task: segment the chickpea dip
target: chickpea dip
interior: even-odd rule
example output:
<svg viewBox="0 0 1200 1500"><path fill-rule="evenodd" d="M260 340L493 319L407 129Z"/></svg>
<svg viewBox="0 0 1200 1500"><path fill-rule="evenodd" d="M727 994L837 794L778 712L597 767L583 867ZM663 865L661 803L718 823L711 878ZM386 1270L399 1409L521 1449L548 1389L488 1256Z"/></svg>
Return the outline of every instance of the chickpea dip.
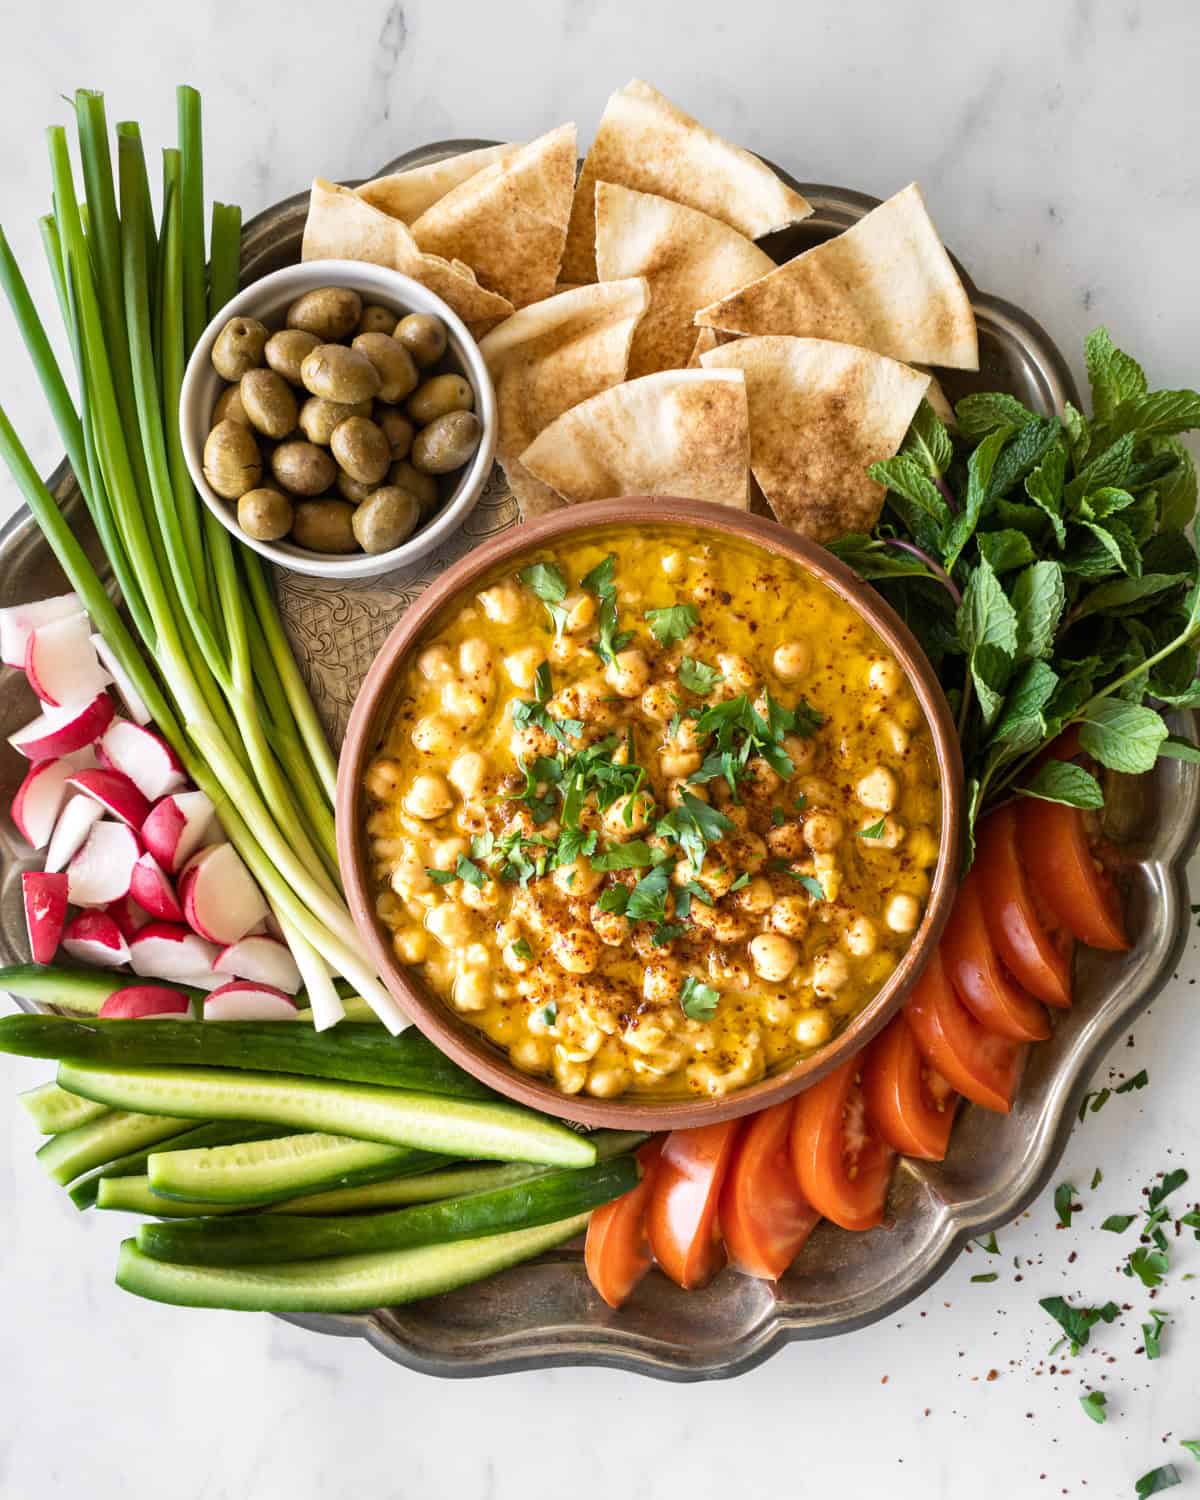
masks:
<svg viewBox="0 0 1200 1500"><path fill-rule="evenodd" d="M366 773L368 847L378 916L391 932L395 954L425 986L529 1073L548 1077L564 1094L722 1097L823 1047L887 981L921 921L939 852L941 793L932 736L900 664L853 608L797 563L743 541L675 526L607 527L533 552L445 610L404 660L390 726Z"/></svg>

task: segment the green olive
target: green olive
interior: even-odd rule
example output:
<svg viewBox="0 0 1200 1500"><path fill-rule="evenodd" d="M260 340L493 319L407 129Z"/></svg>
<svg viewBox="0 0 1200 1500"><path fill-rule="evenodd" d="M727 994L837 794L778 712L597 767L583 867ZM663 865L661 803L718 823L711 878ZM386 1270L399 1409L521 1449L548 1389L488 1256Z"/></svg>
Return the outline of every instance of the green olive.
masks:
<svg viewBox="0 0 1200 1500"><path fill-rule="evenodd" d="M298 546L322 553L347 554L360 550L351 524L355 507L343 501L326 498L299 502L295 507L291 539Z"/></svg>
<svg viewBox="0 0 1200 1500"><path fill-rule="evenodd" d="M325 400L311 395L301 407L298 420L300 428L309 441L327 447L336 427L348 418L355 416L369 416L372 409L371 403L366 401L349 405Z"/></svg>
<svg viewBox="0 0 1200 1500"><path fill-rule="evenodd" d="M273 370L260 368L246 372L239 385L242 406L252 427L267 437L278 439L285 437L295 429L298 415L296 397L284 378Z"/></svg>
<svg viewBox="0 0 1200 1500"><path fill-rule="evenodd" d="M235 317L225 324L214 343L211 357L212 363L218 374L228 381L237 382L249 370L262 364L269 332L264 324L253 318Z"/></svg>
<svg viewBox="0 0 1200 1500"><path fill-rule="evenodd" d="M439 491L436 481L431 475L417 471L409 461L403 460L392 464L388 477L388 483L406 490L418 500L423 515L436 508L439 502Z"/></svg>
<svg viewBox="0 0 1200 1500"><path fill-rule="evenodd" d="M368 418L356 416L347 419L336 428L331 438L330 446L333 457L341 468L353 478L364 484L378 484L384 479L391 461L389 444L381 429Z"/></svg>
<svg viewBox="0 0 1200 1500"><path fill-rule="evenodd" d="M343 469L339 468L336 477L336 486L340 495L351 504L357 505L365 501L378 488L378 484L363 483L355 479Z"/></svg>
<svg viewBox="0 0 1200 1500"><path fill-rule="evenodd" d="M417 388L406 403L407 414L422 427L448 412L473 410L474 404L474 393L469 383L461 375L443 374L432 378Z"/></svg>
<svg viewBox="0 0 1200 1500"><path fill-rule="evenodd" d="M240 528L248 535L258 540L273 541L285 537L292 528L293 508L291 501L279 491L273 488L258 487L241 496L237 503L237 515Z"/></svg>
<svg viewBox="0 0 1200 1500"><path fill-rule="evenodd" d="M411 462L416 469L429 474L446 474L463 466L478 447L482 433L482 424L473 412L460 410L448 412L438 417L419 432L414 440L411 455Z"/></svg>
<svg viewBox="0 0 1200 1500"><path fill-rule="evenodd" d="M359 294L348 288L327 287L315 289L304 294L289 306L286 318L287 327L300 329L314 334L321 340L326 342L348 337L356 329L362 313L362 302Z"/></svg>
<svg viewBox="0 0 1200 1500"><path fill-rule="evenodd" d="M393 335L397 324L397 314L379 304L367 304L363 309L357 328L357 333L377 332L389 335Z"/></svg>
<svg viewBox="0 0 1200 1500"><path fill-rule="evenodd" d="M248 426L226 418L212 429L206 440L203 453L203 470L205 478L216 493L225 499L234 500L257 486L262 476L262 459L253 434Z"/></svg>
<svg viewBox="0 0 1200 1500"><path fill-rule="evenodd" d="M418 367L426 368L436 363L444 354L447 343L446 329L440 319L427 314L410 314L400 320L394 330L394 337L408 349Z"/></svg>
<svg viewBox="0 0 1200 1500"><path fill-rule="evenodd" d="M230 420L248 426L249 422L241 402L238 385L227 386L220 396L214 406L210 421L210 431L223 420Z"/></svg>
<svg viewBox="0 0 1200 1500"><path fill-rule="evenodd" d="M381 381L378 371L368 358L359 351L339 344L327 343L317 347L303 360L301 373L303 384L313 395L344 404L353 404L374 398L379 392Z"/></svg>
<svg viewBox="0 0 1200 1500"><path fill-rule="evenodd" d="M376 402L373 414L375 421L384 433L390 444L392 461L397 461L406 458L410 450L414 433L414 426L401 410Z"/></svg>
<svg viewBox="0 0 1200 1500"><path fill-rule="evenodd" d="M287 492L294 495L317 496L326 491L334 481L336 469L333 459L323 448L302 440L292 440L280 444L271 455L271 467L275 477Z"/></svg>
<svg viewBox="0 0 1200 1500"><path fill-rule="evenodd" d="M416 366L409 351L395 339L383 333L369 332L360 334L354 339L351 347L366 356L377 370L381 382L378 397L381 401L395 404L411 394L418 385L419 377Z"/></svg>
<svg viewBox="0 0 1200 1500"><path fill-rule="evenodd" d="M420 517L420 503L408 492L395 486L384 486L376 491L354 511L351 522L354 535L363 551L369 554L386 552L399 545L414 531Z"/></svg>
<svg viewBox="0 0 1200 1500"><path fill-rule="evenodd" d="M303 361L320 343L320 339L312 332L296 328L278 330L270 336L265 347L265 358L269 367L293 385L302 385L301 368Z"/></svg>

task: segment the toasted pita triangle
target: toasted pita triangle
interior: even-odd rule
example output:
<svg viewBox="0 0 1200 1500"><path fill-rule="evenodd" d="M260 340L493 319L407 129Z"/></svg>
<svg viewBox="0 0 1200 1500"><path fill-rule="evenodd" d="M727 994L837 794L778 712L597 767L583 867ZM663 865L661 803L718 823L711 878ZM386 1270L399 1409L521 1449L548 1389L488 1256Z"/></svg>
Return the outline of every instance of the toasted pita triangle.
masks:
<svg viewBox="0 0 1200 1500"><path fill-rule="evenodd" d="M744 235L711 216L661 197L599 181L596 185L596 260L600 281L643 275L651 286L651 305L638 327L629 363L630 379L664 369L685 367L695 340L694 313L714 297L719 286L729 291L763 275L774 263Z"/></svg>
<svg viewBox="0 0 1200 1500"><path fill-rule="evenodd" d="M419 217L447 194L484 169L520 150L520 143L502 143L457 154L434 163L374 179L360 186L356 192L376 208L411 225Z"/></svg>
<svg viewBox="0 0 1200 1500"><path fill-rule="evenodd" d="M702 355L730 341L733 336L727 335L708 327L699 329L690 355L687 362L686 368L693 369L701 367Z"/></svg>
<svg viewBox="0 0 1200 1500"><path fill-rule="evenodd" d="M535 438L565 411L624 380L633 333L649 302L649 287L643 278L583 286L528 306L509 317L481 341L480 348L496 388L498 419L497 453L524 519L561 507L564 502L551 488L534 478L520 462L520 456Z"/></svg>
<svg viewBox="0 0 1200 1500"><path fill-rule="evenodd" d="M751 468L778 521L817 542L827 542L850 532L868 532L877 521L886 491L866 474L868 466L897 452L930 378L862 347L822 340L770 336L741 339L703 355L702 367L743 370L750 411Z"/></svg>
<svg viewBox="0 0 1200 1500"><path fill-rule="evenodd" d="M978 368L977 330L971 303L930 218L916 183L881 204L844 233L802 254L697 314L696 323L742 334L785 334L854 343L899 360L974 370Z"/></svg>
<svg viewBox="0 0 1200 1500"><path fill-rule="evenodd" d="M661 196L708 214L753 239L810 215L812 208L801 195L785 185L761 160L708 130L643 81L634 80L610 97L591 147L584 162L573 203L562 272L563 280L584 282L596 279L594 186L601 180Z"/></svg>
<svg viewBox="0 0 1200 1500"><path fill-rule="evenodd" d="M443 298L459 316L469 323L504 317L513 310L509 300L479 285L469 268L421 251L406 224L381 212L349 189L317 178L312 186L301 251L302 259L351 259L383 265L409 276Z"/></svg>
<svg viewBox="0 0 1200 1500"><path fill-rule="evenodd" d="M660 494L705 500L746 510L749 504L749 429L744 377L736 370L673 370L656 373L612 387L568 410L538 436L521 456L521 465L570 503L640 494Z"/></svg>
<svg viewBox="0 0 1200 1500"><path fill-rule="evenodd" d="M568 123L477 172L430 207L411 225L414 238L424 251L464 261L473 268L481 283L509 299L516 308L552 295L561 259L575 180L576 157L575 126Z"/></svg>

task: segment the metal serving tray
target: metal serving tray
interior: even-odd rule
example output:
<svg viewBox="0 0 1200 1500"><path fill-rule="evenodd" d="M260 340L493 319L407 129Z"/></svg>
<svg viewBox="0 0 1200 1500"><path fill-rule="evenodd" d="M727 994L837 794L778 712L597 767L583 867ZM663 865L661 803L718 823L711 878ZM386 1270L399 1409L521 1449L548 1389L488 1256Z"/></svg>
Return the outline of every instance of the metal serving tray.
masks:
<svg viewBox="0 0 1200 1500"><path fill-rule="evenodd" d="M1114 778L1106 817L1126 862L1136 945L1130 954L1081 953L1073 1010L1054 1013L1054 1037L1031 1050L1015 1109L1005 1118L969 1106L962 1113L943 1164L902 1162L893 1179L886 1227L859 1235L820 1225L794 1268L776 1286L725 1272L702 1292L685 1294L654 1271L623 1310L613 1313L590 1291L579 1250L571 1247L460 1292L364 1316L297 1316L288 1320L317 1332L364 1338L392 1360L429 1374L462 1377L561 1365L605 1365L681 1382L732 1376L757 1365L792 1340L822 1338L856 1329L897 1310L942 1275L969 1239L1014 1219L1046 1184L1061 1156L1090 1074L1117 1034L1152 1001L1169 977L1183 947L1189 918L1185 863L1200 837L1200 768L1164 759L1149 778ZM481 538L516 523L516 508L498 468L462 534L433 557L384 577L338 584L279 571L276 580L287 629L329 731L340 742L359 682L399 614L441 570ZM952 400L972 389L1006 388L1036 410L1051 412L1078 398L1067 363L1038 324L1014 305L978 291L963 273L978 319L982 367L978 374L947 373L942 379ZM33 865L6 812L24 762L4 744L0 758L0 958L9 963L27 958L19 889L20 871ZM62 591L63 578L27 510L0 531L0 599L8 603ZM241 259L244 283L297 259L308 199L304 192L264 212L246 226ZM780 172L816 206L812 218L763 242L780 262L851 225L878 201L848 190L799 183ZM20 673L0 669L0 737L31 717L31 698ZM438 143L401 156L380 172L421 165L489 142L463 139ZM49 483L83 535L87 517L66 464Z"/></svg>

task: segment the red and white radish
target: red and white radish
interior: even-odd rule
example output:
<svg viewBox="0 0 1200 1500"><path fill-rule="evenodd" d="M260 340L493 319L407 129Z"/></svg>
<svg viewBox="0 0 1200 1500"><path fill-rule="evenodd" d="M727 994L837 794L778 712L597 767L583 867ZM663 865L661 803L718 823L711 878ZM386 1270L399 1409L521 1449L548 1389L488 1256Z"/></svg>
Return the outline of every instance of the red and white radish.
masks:
<svg viewBox="0 0 1200 1500"><path fill-rule="evenodd" d="M35 850L47 846L67 794L66 781L78 769L73 758L59 757L52 760L38 762L31 767L14 796L11 808L12 820L23 837Z"/></svg>
<svg viewBox="0 0 1200 1500"><path fill-rule="evenodd" d="M141 826L141 836L147 848L169 874L177 874L193 852L202 845L215 825L215 809L207 795L199 791L173 793L157 802Z"/></svg>
<svg viewBox="0 0 1200 1500"><path fill-rule="evenodd" d="M136 862L131 876L130 895L151 917L179 924L185 920L184 911L174 888L154 856L147 851L141 854Z"/></svg>
<svg viewBox="0 0 1200 1500"><path fill-rule="evenodd" d="M91 642L101 662L110 675L118 695L130 718L138 725L148 724L152 717L151 713L115 654L102 635L96 634L91 635Z"/></svg>
<svg viewBox="0 0 1200 1500"><path fill-rule="evenodd" d="M153 920L138 931L129 942L131 966L136 974L182 983L210 990L220 986L221 977L211 971L218 949L184 926Z"/></svg>
<svg viewBox="0 0 1200 1500"><path fill-rule="evenodd" d="M88 701L57 708L48 708L36 719L9 737L9 743L29 760L37 761L52 758L81 750L91 745L103 734L114 714L113 700L102 690Z"/></svg>
<svg viewBox="0 0 1200 1500"><path fill-rule="evenodd" d="M137 835L125 824L100 820L93 826L82 846L67 867L70 900L73 904L84 907L103 907L129 893L133 867L141 852Z"/></svg>
<svg viewBox="0 0 1200 1500"><path fill-rule="evenodd" d="M87 615L81 613L42 625L33 630L27 641L24 668L31 687L44 702L55 707L89 700L112 680L102 666L91 640L91 628Z"/></svg>
<svg viewBox="0 0 1200 1500"><path fill-rule="evenodd" d="M99 803L86 795L77 793L68 798L59 815L49 842L44 867L49 873L65 869L84 843L92 828L103 816L103 809Z"/></svg>
<svg viewBox="0 0 1200 1500"><path fill-rule="evenodd" d="M72 957L84 963L100 967L115 968L129 961L129 950L119 925L113 916L104 911L88 910L79 914L68 923L63 933L60 947Z"/></svg>
<svg viewBox="0 0 1200 1500"><path fill-rule="evenodd" d="M298 1010L295 1001L283 991L270 986L242 980L234 980L213 991L204 998L204 1020L224 1021L295 1020Z"/></svg>
<svg viewBox="0 0 1200 1500"><path fill-rule="evenodd" d="M22 894L25 918L33 962L47 965L53 960L65 927L68 903L68 880L66 874L29 871L22 874Z"/></svg>
<svg viewBox="0 0 1200 1500"><path fill-rule="evenodd" d="M146 1019L187 1017L190 1013L190 1003L186 995L165 986L152 985L131 985L114 992L100 1005L99 1016L104 1019Z"/></svg>
<svg viewBox="0 0 1200 1500"><path fill-rule="evenodd" d="M91 797L100 803L105 812L136 831L140 829L150 812L152 805L128 776L119 771L101 767L76 772L69 780L70 787Z"/></svg>
<svg viewBox="0 0 1200 1500"><path fill-rule="evenodd" d="M302 986L301 974L290 951L284 943L272 937L255 935L245 937L222 949L214 961L214 972L258 983L294 995Z"/></svg>
<svg viewBox="0 0 1200 1500"><path fill-rule="evenodd" d="M268 909L260 891L231 843L223 843L213 847L194 863L180 882L180 895L186 921L200 935L216 943L231 944L245 936L265 918Z"/></svg>
<svg viewBox="0 0 1200 1500"><path fill-rule="evenodd" d="M104 909L107 914L112 917L125 940L127 944L139 930L151 920L150 914L129 894L108 904Z"/></svg>
<svg viewBox="0 0 1200 1500"><path fill-rule="evenodd" d="M125 775L151 803L184 787L186 780L182 767L173 750L153 731L120 718L114 718L99 740L97 749L101 764Z"/></svg>
<svg viewBox="0 0 1200 1500"><path fill-rule="evenodd" d="M79 614L84 609L78 594L71 592L64 595L0 609L0 659L7 666L24 668L28 639L34 630L55 621Z"/></svg>

